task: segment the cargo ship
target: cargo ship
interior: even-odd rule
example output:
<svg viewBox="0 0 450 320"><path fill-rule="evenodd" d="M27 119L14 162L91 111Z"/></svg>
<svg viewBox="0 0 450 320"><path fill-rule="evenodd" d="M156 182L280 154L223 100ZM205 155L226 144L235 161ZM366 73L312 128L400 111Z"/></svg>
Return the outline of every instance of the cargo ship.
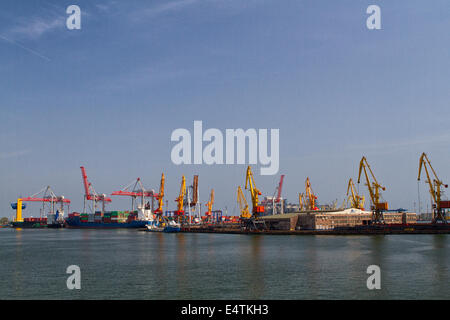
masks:
<svg viewBox="0 0 450 320"><path fill-rule="evenodd" d="M138 211L110 211L102 212L98 211L93 214L71 212L65 222L67 228L89 228L98 229L107 228L111 229L118 228L145 228L152 220L139 218Z"/></svg>
<svg viewBox="0 0 450 320"><path fill-rule="evenodd" d="M47 223L47 218L24 218L23 221L14 221L11 223L14 228L45 228L48 226Z"/></svg>

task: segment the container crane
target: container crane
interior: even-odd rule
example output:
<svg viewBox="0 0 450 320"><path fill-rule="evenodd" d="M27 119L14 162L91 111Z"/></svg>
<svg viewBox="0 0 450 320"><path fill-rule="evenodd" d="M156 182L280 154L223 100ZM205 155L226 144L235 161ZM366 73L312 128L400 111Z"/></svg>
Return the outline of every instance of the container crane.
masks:
<svg viewBox="0 0 450 320"><path fill-rule="evenodd" d="M64 215L64 204L70 205L71 201L63 196L56 196L49 185L38 192L28 197L17 198L17 203L11 204L12 208L16 210L15 222L23 222L22 211L26 206L23 202L42 202L44 211L45 204L49 204L50 208L49 214L55 214L57 204L60 204L60 208L58 210L58 217L55 218L60 221ZM40 197L36 197L40 194L44 194Z"/></svg>
<svg viewBox="0 0 450 320"><path fill-rule="evenodd" d="M183 174L180 190L179 196L174 200L177 202L177 210L173 213L178 217L184 215L184 198L186 194L186 182L185 177Z"/></svg>
<svg viewBox="0 0 450 320"><path fill-rule="evenodd" d="M317 197L313 192L309 178L308 176L305 182L305 196L307 200L307 202L306 209L309 210L318 210L318 209L315 203L316 203Z"/></svg>
<svg viewBox="0 0 450 320"><path fill-rule="evenodd" d="M369 165L365 156L363 156L360 162L359 168L358 181L358 185L360 182L361 174L363 170L365 175L366 180L366 184L368 188L372 204L371 208L372 212L372 221L375 223L384 223L383 211L388 210L388 202L380 202L381 195L380 190L384 191L385 187L381 186L378 182L374 175L372 170ZM368 170L373 180L372 183L368 174Z"/></svg>
<svg viewBox="0 0 450 320"><path fill-rule="evenodd" d="M249 189L251 194L252 202L252 215L253 217L257 217L262 213L264 213L264 206L259 205L259 201L258 196L262 194L261 193L256 187L254 180L253 174L249 165L247 169L246 180L245 189Z"/></svg>
<svg viewBox="0 0 450 320"><path fill-rule="evenodd" d="M238 186L237 191L237 201L239 205L240 209L240 213L241 213L240 217L243 219L247 219L251 218L251 213L250 215L249 210L248 203L240 186Z"/></svg>
<svg viewBox="0 0 450 320"><path fill-rule="evenodd" d="M92 211L95 212L96 210L97 202L102 202L102 212L106 211L105 210L105 204L106 202L110 202L113 200L104 194L97 194L91 183L88 180L85 168L82 165L80 168L82 173L82 177L84 185L85 192L84 199L84 212L86 212L86 201L91 201L93 202L93 206Z"/></svg>
<svg viewBox="0 0 450 320"><path fill-rule="evenodd" d="M429 160L426 154L422 152L419 163L418 181L420 181L422 167L424 167L427 178L426 182L429 186L429 191L433 201L433 223L442 222L447 223L445 216L445 209L450 207L450 201L442 201L441 198L443 192L440 187L448 188L448 185L443 183L438 177ZM433 173L433 177L430 177L428 166L432 173Z"/></svg>
<svg viewBox="0 0 450 320"><path fill-rule="evenodd" d="M138 197L140 200L140 204L137 205L137 208L141 214L143 218L152 220L151 215L151 209L150 204L145 202L145 198L151 197L152 199L156 196L153 190L146 191L144 187L141 179L139 177L121 190L119 191L115 191L110 195L115 196L130 196L132 199L132 211L136 210L135 209L135 203ZM134 184L132 191L129 191L129 188Z"/></svg>
<svg viewBox="0 0 450 320"><path fill-rule="evenodd" d="M348 184L347 192L347 196L350 201L351 205L352 208L356 208L362 210L364 210L365 197L360 195L356 192L354 183L352 179L353 178L350 178Z"/></svg>

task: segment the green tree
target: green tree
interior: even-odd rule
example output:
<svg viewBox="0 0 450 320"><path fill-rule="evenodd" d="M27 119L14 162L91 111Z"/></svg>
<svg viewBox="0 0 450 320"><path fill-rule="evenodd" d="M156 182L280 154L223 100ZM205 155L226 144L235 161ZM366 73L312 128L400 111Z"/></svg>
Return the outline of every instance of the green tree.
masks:
<svg viewBox="0 0 450 320"><path fill-rule="evenodd" d="M0 219L0 225L4 225L9 223L9 219L7 217L3 217L1 218Z"/></svg>

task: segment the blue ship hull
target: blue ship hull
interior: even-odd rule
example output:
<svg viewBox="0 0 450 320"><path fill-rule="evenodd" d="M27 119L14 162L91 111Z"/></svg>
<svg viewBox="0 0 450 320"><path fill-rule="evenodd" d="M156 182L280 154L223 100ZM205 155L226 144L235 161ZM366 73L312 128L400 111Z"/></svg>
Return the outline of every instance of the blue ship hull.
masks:
<svg viewBox="0 0 450 320"><path fill-rule="evenodd" d="M114 223L92 222L82 222L78 219L74 219L68 218L70 219L66 219L66 223L67 227L72 228L82 228L105 229L128 228L145 228L149 221L136 220L128 223Z"/></svg>
<svg viewBox="0 0 450 320"><path fill-rule="evenodd" d="M163 230L163 232L170 233L174 233L182 231L180 227L166 226Z"/></svg>

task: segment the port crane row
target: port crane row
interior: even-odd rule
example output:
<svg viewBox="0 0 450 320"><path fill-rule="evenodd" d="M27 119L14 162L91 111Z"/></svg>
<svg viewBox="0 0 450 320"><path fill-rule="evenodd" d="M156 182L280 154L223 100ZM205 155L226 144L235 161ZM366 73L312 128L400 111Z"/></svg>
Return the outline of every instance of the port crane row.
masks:
<svg viewBox="0 0 450 320"><path fill-rule="evenodd" d="M244 189L249 191L251 202L251 211L242 188L238 185L236 198L239 209L241 222L244 228L258 228L261 216L265 214L266 208L271 200L272 203L272 214L276 214L276 204L281 204L281 213L283 213L282 187L285 175L282 175L273 195L260 202L261 191L257 187L251 166L247 166ZM155 214L158 220L162 221L164 209L165 183L165 177L163 172L161 178L159 192L145 189L142 180L138 178L120 190L112 192L110 196L129 196L132 200L132 210L138 209ZM422 153L419 160L418 181L421 180L422 172L425 171L426 181L432 201L433 214L432 223L447 223L446 214L446 209L450 209L450 201L442 200L443 194L443 188L449 188L438 177L426 153ZM368 190L372 215L372 224L384 223L383 212L388 211L388 202L383 200L382 194L386 189L377 179L365 156L359 161L358 177L357 181L358 187L364 178L364 184ZM173 214L176 221L189 224L194 221L191 216L192 211L197 223L201 215L198 186L198 175L194 175L193 183L187 187L185 178L183 174L178 196L175 200L177 207ZM69 205L71 201L63 196L56 196L50 187L46 187L32 196L19 198L16 203L11 204L16 211L16 221L22 221L22 211L26 206L25 202L41 202L50 206L50 213L55 213L56 206L59 205L58 213L64 214L64 205ZM88 206L88 202L92 201L91 211L95 213L101 202L101 211L105 212L105 205L112 201L111 197L96 192L93 186L89 181L85 169L82 165L81 170L84 189L84 213ZM298 194L298 207L300 211L318 211L317 201L318 197L314 192L308 176L305 181L305 191ZM351 207L364 211L365 197L359 194L351 177L347 185L346 198ZM219 210L213 210L215 199L215 190L211 189L208 201L206 203L205 222L212 222L212 217L219 217L223 213ZM153 202L155 198L158 206L155 210ZM186 217L186 207L188 211L189 218ZM151 207L150 202L146 200L151 198ZM38 197L42 192L43 196Z"/></svg>

